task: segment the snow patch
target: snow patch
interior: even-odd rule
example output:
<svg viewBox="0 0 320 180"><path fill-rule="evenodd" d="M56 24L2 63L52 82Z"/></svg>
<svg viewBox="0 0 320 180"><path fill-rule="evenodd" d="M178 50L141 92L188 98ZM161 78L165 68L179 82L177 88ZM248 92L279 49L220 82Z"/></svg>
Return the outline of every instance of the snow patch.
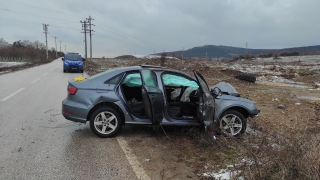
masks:
<svg viewBox="0 0 320 180"><path fill-rule="evenodd" d="M0 67L9 67L23 65L27 63L25 62L0 62Z"/></svg>

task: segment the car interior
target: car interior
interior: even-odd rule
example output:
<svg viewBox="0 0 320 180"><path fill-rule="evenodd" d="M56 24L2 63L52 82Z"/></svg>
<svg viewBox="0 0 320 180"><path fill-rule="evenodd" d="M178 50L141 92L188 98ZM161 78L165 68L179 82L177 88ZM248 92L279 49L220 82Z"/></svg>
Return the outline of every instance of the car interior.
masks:
<svg viewBox="0 0 320 180"><path fill-rule="evenodd" d="M177 119L195 119L196 117L197 110L198 104L198 90L187 86L165 86L165 89L166 99L169 105L167 108L168 113L170 117ZM187 97L190 100L186 100Z"/></svg>
<svg viewBox="0 0 320 180"><path fill-rule="evenodd" d="M166 100L168 105L166 110L171 118L179 120L192 120L196 119L199 95L198 86L196 82L192 80L187 79L181 76L172 74L166 74L162 76L163 84L164 84ZM138 117L146 117L145 109L142 101L141 86L142 85L141 78L139 73L131 73L126 76L121 85L122 92L127 103L131 111Z"/></svg>
<svg viewBox="0 0 320 180"><path fill-rule="evenodd" d="M126 101L129 108L133 113L134 114L139 117L146 117L144 106L142 101L142 97L141 88L142 83L141 79L140 74L139 72L135 72L133 73L127 74L125 78L122 82L121 87L123 95Z"/></svg>

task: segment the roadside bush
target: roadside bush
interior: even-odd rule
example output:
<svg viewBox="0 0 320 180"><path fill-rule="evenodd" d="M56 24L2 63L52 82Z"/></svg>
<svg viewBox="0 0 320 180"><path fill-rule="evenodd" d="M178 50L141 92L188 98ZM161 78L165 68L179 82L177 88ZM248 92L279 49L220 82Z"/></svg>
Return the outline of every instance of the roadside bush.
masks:
<svg viewBox="0 0 320 180"><path fill-rule="evenodd" d="M264 132L258 136L254 137L249 137L247 140L243 141L238 140L233 144L244 149L242 158L247 160L248 163L241 165L242 175L246 179L319 179L320 175L319 166L320 166L319 157L319 152L318 147L320 142L309 135L306 131L298 132Z"/></svg>
<svg viewBox="0 0 320 180"><path fill-rule="evenodd" d="M283 52L279 53L279 56L297 56L300 54L296 51L292 51L294 52Z"/></svg>
<svg viewBox="0 0 320 180"><path fill-rule="evenodd" d="M255 58L255 56L251 54L242 54L238 56L233 56L232 59L234 61L244 59L248 60L251 59Z"/></svg>
<svg viewBox="0 0 320 180"><path fill-rule="evenodd" d="M263 58L268 58L272 57L273 54L271 53L262 53L257 56Z"/></svg>
<svg viewBox="0 0 320 180"><path fill-rule="evenodd" d="M306 70L300 70L296 73L300 76L304 76L311 75L314 74L310 71Z"/></svg>
<svg viewBox="0 0 320 180"><path fill-rule="evenodd" d="M161 62L161 66L164 66L166 57L167 55L164 51L161 55L161 59L160 57Z"/></svg>
<svg viewBox="0 0 320 180"><path fill-rule="evenodd" d="M11 61L21 61L33 63L38 62L49 62L55 59L56 59L56 53L54 49L50 50L48 50L48 59L47 61L46 54L45 45L39 41L31 42L27 40L21 41L20 40L15 42L14 41L13 45L0 48L0 60ZM58 56L63 56L64 53L60 52L58 52Z"/></svg>

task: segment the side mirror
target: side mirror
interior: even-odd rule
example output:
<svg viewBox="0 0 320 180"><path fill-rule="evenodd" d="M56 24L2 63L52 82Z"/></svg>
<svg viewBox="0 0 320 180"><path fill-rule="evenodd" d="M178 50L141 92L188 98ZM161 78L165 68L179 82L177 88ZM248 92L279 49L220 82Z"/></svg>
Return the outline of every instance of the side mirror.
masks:
<svg viewBox="0 0 320 180"><path fill-rule="evenodd" d="M85 61L85 58L82 58L82 61Z"/></svg>
<svg viewBox="0 0 320 180"><path fill-rule="evenodd" d="M214 87L216 88L211 89L212 95L217 96L221 95L221 91L218 87Z"/></svg>
<svg viewBox="0 0 320 180"><path fill-rule="evenodd" d="M64 58L62 56L62 61L64 61Z"/></svg>

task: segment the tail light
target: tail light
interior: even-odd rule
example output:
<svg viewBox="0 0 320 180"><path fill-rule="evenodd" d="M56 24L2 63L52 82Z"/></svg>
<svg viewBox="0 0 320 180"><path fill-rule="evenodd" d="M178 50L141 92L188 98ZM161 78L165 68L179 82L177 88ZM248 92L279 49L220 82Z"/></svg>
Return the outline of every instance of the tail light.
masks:
<svg viewBox="0 0 320 180"><path fill-rule="evenodd" d="M78 89L79 88L77 88L73 86L71 86L69 85L67 89L68 93L68 94L72 95L76 94L76 93Z"/></svg>

